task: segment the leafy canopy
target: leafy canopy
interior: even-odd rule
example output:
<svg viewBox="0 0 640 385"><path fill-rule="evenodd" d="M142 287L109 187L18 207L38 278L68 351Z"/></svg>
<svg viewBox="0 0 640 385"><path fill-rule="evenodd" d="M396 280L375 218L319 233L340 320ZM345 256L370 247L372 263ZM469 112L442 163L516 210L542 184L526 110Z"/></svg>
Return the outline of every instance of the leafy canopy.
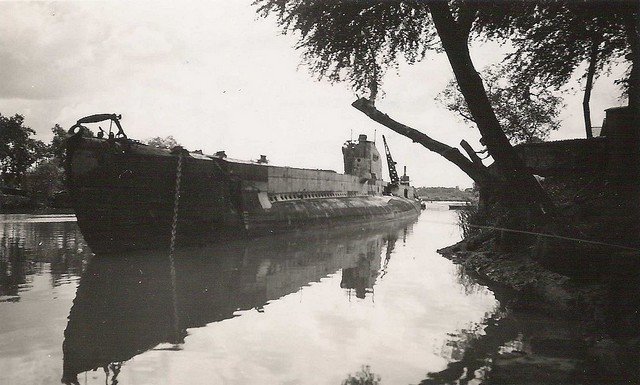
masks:
<svg viewBox="0 0 640 385"><path fill-rule="evenodd" d="M295 33L299 37L296 48L302 51L303 62L317 78L328 78L331 82L348 81L357 94L365 95L370 89L373 98L377 95L384 74L388 69L397 67L400 56L412 64L423 59L429 49L439 49L440 45L428 9L429 1L307 0L255 0L260 17L275 16L283 33ZM629 34L629 20L638 20L636 1L624 0L604 1L600 0L586 1L560 0L504 1L453 0L448 2L458 23L471 28L471 37L508 42L516 48L508 60L518 76L511 79L524 84L534 82L549 86L559 87L568 81L577 68L589 58L594 38L600 41L598 71L607 70L613 63L629 60L630 49Z"/></svg>
<svg viewBox="0 0 640 385"><path fill-rule="evenodd" d="M177 146L178 144L174 137L172 136L168 136L163 138L161 137L155 137L148 140L147 139L147 144L154 147L158 148L167 149L172 149L172 148Z"/></svg>
<svg viewBox="0 0 640 385"><path fill-rule="evenodd" d="M561 1L548 1L480 2L478 16L474 26L474 31L477 36L509 43L516 49L507 59L506 64L513 67L518 77L512 80L522 83L536 83L559 88L568 82L582 64L589 61L594 45L597 52L596 73L607 71L615 64L626 61L631 65L629 34L636 32L630 30L628 22L637 23L638 1L623 0ZM619 82L628 85L629 70Z"/></svg>
<svg viewBox="0 0 640 385"><path fill-rule="evenodd" d="M25 173L24 179L22 187L28 192L31 197L41 201L46 201L50 199L57 193L65 189L64 182L65 177L63 168L61 167L57 158L46 159L39 163L34 167Z"/></svg>
<svg viewBox="0 0 640 385"><path fill-rule="evenodd" d="M2 181L6 186L18 187L26 171L37 161L45 155L46 151L46 147L44 143L31 137L36 132L32 129L24 125L24 116L17 114L11 117L7 117L0 114L0 168Z"/></svg>
<svg viewBox="0 0 640 385"><path fill-rule="evenodd" d="M512 79L515 75L509 67L491 66L482 75L488 97L504 132L512 143L531 142L540 141L546 139L551 131L557 130L560 125L558 116L563 105L562 98L556 96L546 88L534 89L528 84L522 84ZM459 89L456 82L451 81L436 99L447 108L462 117L465 122L475 122Z"/></svg>
<svg viewBox="0 0 640 385"><path fill-rule="evenodd" d="M356 93L365 94L370 92L374 100L386 69L397 67L399 55L410 63L421 60L428 49L434 48L437 41L435 31L430 22L429 12L425 5L418 1L386 1L382 2L360 1L293 0L289 1L269 0L256 0L253 5L258 5L258 14L264 17L275 15L283 33L295 33L300 37L295 49L302 50L302 61L318 79L325 78L332 82L348 81Z"/></svg>

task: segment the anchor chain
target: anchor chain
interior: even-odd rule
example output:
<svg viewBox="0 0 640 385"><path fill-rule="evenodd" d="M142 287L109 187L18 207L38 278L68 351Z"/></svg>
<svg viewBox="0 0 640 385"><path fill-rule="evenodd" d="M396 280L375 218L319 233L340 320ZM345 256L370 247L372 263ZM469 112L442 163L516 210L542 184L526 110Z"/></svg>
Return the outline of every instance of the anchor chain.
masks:
<svg viewBox="0 0 640 385"><path fill-rule="evenodd" d="M176 284L176 273L174 259L174 255L177 231L177 227L179 208L180 191L182 171L183 156L180 152L178 159L176 173L175 192L173 210L173 217L171 229L170 250L169 256L170 268L170 274L172 289L173 319L173 324L176 335L176 341L180 340L179 320L178 316Z"/></svg>
<svg viewBox="0 0 640 385"><path fill-rule="evenodd" d="M179 153L176 174L175 190L173 210L173 218L171 230L170 251L170 256L172 259L175 248L175 244L177 232L177 225L179 208L180 190L181 179L182 171L183 155Z"/></svg>

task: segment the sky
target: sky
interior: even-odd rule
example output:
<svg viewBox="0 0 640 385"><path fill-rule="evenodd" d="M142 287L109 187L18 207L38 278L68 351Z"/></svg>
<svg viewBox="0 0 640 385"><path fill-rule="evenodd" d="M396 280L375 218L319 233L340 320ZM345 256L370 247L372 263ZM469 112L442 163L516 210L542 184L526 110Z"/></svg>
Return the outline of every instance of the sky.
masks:
<svg viewBox="0 0 640 385"><path fill-rule="evenodd" d="M471 186L472 181L454 165L405 138L372 121L350 105L357 97L346 84L332 84L315 79L300 62L300 52L294 49L295 37L281 34L273 18L258 18L251 0L198 2L0 2L0 113L6 115L21 114L40 140L49 141L54 123L67 128L84 116L99 113L122 113L122 124L128 136L140 140L171 135L187 149L212 153L223 149L231 158L256 159L263 153L275 165L344 171L340 149L344 141L363 133L375 138L382 154L381 134L385 134L393 156L399 167L406 166L415 186ZM477 129L464 124L459 118L434 100L453 76L444 53L429 52L424 60L412 66L401 63L397 71L389 71L384 80L384 98L376 103L377 107L395 119L450 145L457 145L463 138L479 149ZM598 127L604 116L604 109L625 104L613 83L620 69L614 69L612 76L602 76L595 81L591 105L593 125ZM578 92L564 92L566 107L562 115L563 127L550 137L555 140L584 137L580 85L574 84ZM477 69L500 61L507 49L494 44L472 45L472 56Z"/></svg>

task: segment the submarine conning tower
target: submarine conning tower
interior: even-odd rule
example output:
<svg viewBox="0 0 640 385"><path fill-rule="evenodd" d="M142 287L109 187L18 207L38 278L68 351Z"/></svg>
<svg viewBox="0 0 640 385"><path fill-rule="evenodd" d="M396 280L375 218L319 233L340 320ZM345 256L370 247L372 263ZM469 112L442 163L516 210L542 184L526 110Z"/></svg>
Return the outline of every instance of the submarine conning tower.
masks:
<svg viewBox="0 0 640 385"><path fill-rule="evenodd" d="M345 143L342 148L344 162L345 174L353 175L368 180L382 180L382 162L378 151L373 141L367 140L367 135L360 134L357 141L350 140Z"/></svg>

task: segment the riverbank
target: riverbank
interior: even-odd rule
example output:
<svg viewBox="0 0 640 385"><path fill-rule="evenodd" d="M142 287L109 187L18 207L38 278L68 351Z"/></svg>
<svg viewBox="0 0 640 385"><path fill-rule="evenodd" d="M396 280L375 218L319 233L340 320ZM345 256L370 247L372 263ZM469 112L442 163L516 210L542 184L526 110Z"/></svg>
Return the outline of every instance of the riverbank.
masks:
<svg viewBox="0 0 640 385"><path fill-rule="evenodd" d="M508 309L504 318L495 323L496 328L512 328L517 331L515 340L494 344L494 357L487 377L490 383L548 384L599 383L640 383L640 376L635 369L640 363L640 342L638 285L640 281L636 267L637 255L627 251L615 251L617 263L596 271L585 271L563 274L550 270L523 252L496 252L467 239L437 251L462 267L466 273L474 276L496 292ZM490 327L485 339L492 340Z"/></svg>
<svg viewBox="0 0 640 385"><path fill-rule="evenodd" d="M75 214L74 208L61 208L53 207L41 206L39 207L0 207L0 214L28 214L39 215L62 214Z"/></svg>
<svg viewBox="0 0 640 385"><path fill-rule="evenodd" d="M467 202L477 202L477 196L472 189L468 189L462 190L458 188L442 187L417 187L415 193L421 200L428 201L438 201L442 202L446 201Z"/></svg>
<svg viewBox="0 0 640 385"><path fill-rule="evenodd" d="M63 190L52 194L48 194L46 198L25 190L8 188L2 188L0 195L0 214L69 214L74 213L68 193Z"/></svg>

